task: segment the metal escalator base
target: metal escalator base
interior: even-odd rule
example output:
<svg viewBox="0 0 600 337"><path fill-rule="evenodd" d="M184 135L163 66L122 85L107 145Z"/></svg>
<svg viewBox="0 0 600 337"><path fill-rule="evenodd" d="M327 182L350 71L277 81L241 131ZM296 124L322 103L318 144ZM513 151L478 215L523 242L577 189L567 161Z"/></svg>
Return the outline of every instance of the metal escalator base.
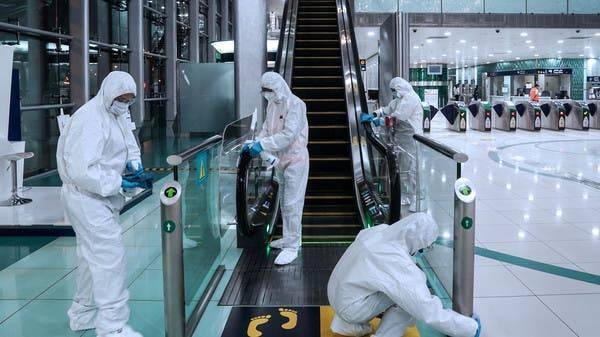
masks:
<svg viewBox="0 0 600 337"><path fill-rule="evenodd" d="M273 262L279 251L266 249L245 249L237 264L221 299L218 305L227 306L313 306L329 305L327 297L327 284L332 270L347 248L345 244L326 244L320 245L303 246L299 252L299 257L290 265L277 267Z"/></svg>

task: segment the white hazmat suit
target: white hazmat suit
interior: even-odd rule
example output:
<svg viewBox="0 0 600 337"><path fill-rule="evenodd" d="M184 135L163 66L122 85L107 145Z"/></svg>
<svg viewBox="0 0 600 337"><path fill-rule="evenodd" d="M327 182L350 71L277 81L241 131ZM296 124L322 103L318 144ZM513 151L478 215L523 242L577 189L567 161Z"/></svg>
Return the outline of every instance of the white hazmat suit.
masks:
<svg viewBox="0 0 600 337"><path fill-rule="evenodd" d="M398 159L400 172L406 173L401 181L402 191L405 196L403 204L411 204L411 211L417 211L416 207L417 185L417 161L418 153L416 143L412 136L416 134L422 135L423 131L422 122L423 116L423 112L420 98L407 81L399 77L395 77L390 82L390 88L396 93L395 97L388 106L380 109L375 112L378 115L390 116L395 117L396 121L394 125L395 133L395 144L400 147L399 160Z"/></svg>
<svg viewBox="0 0 600 337"><path fill-rule="evenodd" d="M279 265L290 264L297 256L301 241L302 226L301 222L309 169L309 156L307 148L308 138L308 126L305 103L293 94L283 78L278 73L268 72L262 76L261 86L272 91L265 95L268 100L266 117L257 139L263 150L278 157L279 161L275 169L280 186L281 205L283 224L283 238L272 243L272 248L283 249L274 262Z"/></svg>
<svg viewBox="0 0 600 337"><path fill-rule="evenodd" d="M119 194L122 181L121 176L125 169L128 161L140 164L140 150L124 113L119 115L113 106L116 98L124 94L136 94L136 85L132 77L124 72L116 71L110 73L104 80L97 95L75 112L59 139L57 150L57 164L60 177L63 183L62 194L66 215L76 233L78 261L77 278L77 286L72 305L68 312L70 319L70 325L73 330L83 330L95 327L98 337L117 332L114 336L141 336L126 326L130 313L127 303L130 294L126 288L125 254L119 221L119 213L124 204L124 197Z"/></svg>
<svg viewBox="0 0 600 337"><path fill-rule="evenodd" d="M382 320L376 333L376 337L395 337L402 336L406 328L419 320L450 336L465 337L474 337L479 326L475 320L444 308L439 298L431 294L426 284L426 276L413 262L411 255L431 245L438 237L438 228L432 217L424 213L415 213L391 225L381 225L362 230L334 268L328 284L328 296L330 304L336 312L331 327L334 332L349 336L360 336L370 333L370 320L383 312Z"/></svg>

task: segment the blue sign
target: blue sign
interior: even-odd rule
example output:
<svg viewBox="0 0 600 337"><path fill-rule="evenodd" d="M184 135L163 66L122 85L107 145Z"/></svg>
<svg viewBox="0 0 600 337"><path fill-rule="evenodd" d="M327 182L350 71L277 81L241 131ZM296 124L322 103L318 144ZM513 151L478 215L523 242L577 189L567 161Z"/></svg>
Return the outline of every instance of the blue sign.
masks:
<svg viewBox="0 0 600 337"><path fill-rule="evenodd" d="M200 186L201 185L205 184L207 180L209 171L209 162L208 151L203 151L197 155L196 165L197 171L197 175L196 184Z"/></svg>

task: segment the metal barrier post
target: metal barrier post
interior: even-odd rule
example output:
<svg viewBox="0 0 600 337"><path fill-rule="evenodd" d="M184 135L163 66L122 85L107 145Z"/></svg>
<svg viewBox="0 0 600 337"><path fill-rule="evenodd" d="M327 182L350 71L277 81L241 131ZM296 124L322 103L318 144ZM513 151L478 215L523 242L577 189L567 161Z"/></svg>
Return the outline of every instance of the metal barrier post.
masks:
<svg viewBox="0 0 600 337"><path fill-rule="evenodd" d="M455 196L454 201L454 240L453 263L453 292L452 297L454 310L464 315L469 316L473 314L474 269L475 222L476 196L475 190L471 181L465 178L460 178L456 180L454 187Z"/></svg>
<svg viewBox="0 0 600 337"><path fill-rule="evenodd" d="M176 181L167 183L162 187L160 192L161 208L161 228L163 273L164 291L165 331L165 337L184 337L185 331L184 275L183 256L182 221L182 209L181 204L182 190L180 184Z"/></svg>

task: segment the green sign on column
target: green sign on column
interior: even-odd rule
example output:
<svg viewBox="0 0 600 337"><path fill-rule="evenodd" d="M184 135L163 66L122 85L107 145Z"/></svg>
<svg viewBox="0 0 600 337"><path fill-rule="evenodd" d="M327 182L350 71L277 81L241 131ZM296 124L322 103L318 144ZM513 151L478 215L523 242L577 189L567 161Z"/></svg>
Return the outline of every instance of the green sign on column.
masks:
<svg viewBox="0 0 600 337"><path fill-rule="evenodd" d="M463 217L462 222L461 220L461 225L464 229L469 230L473 225L473 219L469 217Z"/></svg>
<svg viewBox="0 0 600 337"><path fill-rule="evenodd" d="M175 222L171 221L172 220L168 220L163 223L163 230L168 233L172 233L176 229L176 225Z"/></svg>

